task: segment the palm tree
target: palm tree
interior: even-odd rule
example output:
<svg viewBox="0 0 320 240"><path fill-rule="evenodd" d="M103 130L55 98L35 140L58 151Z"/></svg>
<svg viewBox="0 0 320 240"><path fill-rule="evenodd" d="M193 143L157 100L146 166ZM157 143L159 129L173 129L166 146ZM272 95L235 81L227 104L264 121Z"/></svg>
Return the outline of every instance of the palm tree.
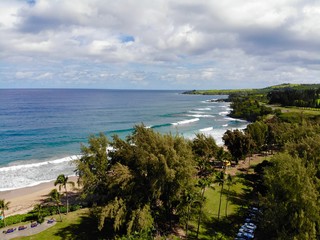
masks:
<svg viewBox="0 0 320 240"><path fill-rule="evenodd" d="M42 214L42 205L40 204L36 204L34 207L34 211L37 212L37 222L41 223L44 222L44 218Z"/></svg>
<svg viewBox="0 0 320 240"><path fill-rule="evenodd" d="M72 186L73 188L75 184L75 183L71 181L68 181L68 176L64 175L65 174L60 174L57 178L54 184L55 186L58 185L59 185L59 190L60 192L62 187L63 187L65 191L66 197L67 209L67 213L68 215L69 204L68 197L68 193L67 186L68 184Z"/></svg>
<svg viewBox="0 0 320 240"><path fill-rule="evenodd" d="M229 174L228 174L226 179L226 183L228 187L227 194L226 202L225 213L226 218L228 214L228 209L227 211L229 198L230 191L230 187L234 184L232 176Z"/></svg>
<svg viewBox="0 0 320 240"><path fill-rule="evenodd" d="M50 193L49 194L50 198L50 202L51 200L57 207L60 218L61 223L62 221L62 220L60 208L61 200L60 202L61 194L56 190L58 189L52 189Z"/></svg>
<svg viewBox="0 0 320 240"><path fill-rule="evenodd" d="M198 235L199 233L201 220L202 210L203 204L205 200L204 194L207 187L210 187L212 182L210 177L209 176L206 178L200 178L197 185L201 189L201 193L199 201L198 201L200 205L199 210L199 214L198 218L197 229L196 237L198 240Z"/></svg>
<svg viewBox="0 0 320 240"><path fill-rule="evenodd" d="M10 202L5 202L5 201L4 199L0 199L0 208L2 216L3 216L4 226L6 226L5 219L5 210L8 210L9 208Z"/></svg>
<svg viewBox="0 0 320 240"><path fill-rule="evenodd" d="M218 215L218 219L219 221L220 213L221 206L222 196L224 186L225 178L225 173L224 171L220 171L216 176L215 182L218 183L219 186L221 186L220 197L219 204Z"/></svg>

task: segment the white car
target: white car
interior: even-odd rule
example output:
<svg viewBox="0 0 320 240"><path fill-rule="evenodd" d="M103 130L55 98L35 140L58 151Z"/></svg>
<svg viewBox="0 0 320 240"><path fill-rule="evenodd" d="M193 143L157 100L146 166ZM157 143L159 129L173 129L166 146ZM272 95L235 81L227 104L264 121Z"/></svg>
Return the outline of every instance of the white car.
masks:
<svg viewBox="0 0 320 240"><path fill-rule="evenodd" d="M244 227L245 227L249 229L255 230L257 227L255 224L251 223L245 223L241 226Z"/></svg>
<svg viewBox="0 0 320 240"><path fill-rule="evenodd" d="M244 232L240 232L237 234L237 238L238 238L253 239L254 237L254 235L249 233Z"/></svg>
<svg viewBox="0 0 320 240"><path fill-rule="evenodd" d="M255 230L244 227L241 227L239 230L239 232L243 232L252 234L255 232L253 231Z"/></svg>

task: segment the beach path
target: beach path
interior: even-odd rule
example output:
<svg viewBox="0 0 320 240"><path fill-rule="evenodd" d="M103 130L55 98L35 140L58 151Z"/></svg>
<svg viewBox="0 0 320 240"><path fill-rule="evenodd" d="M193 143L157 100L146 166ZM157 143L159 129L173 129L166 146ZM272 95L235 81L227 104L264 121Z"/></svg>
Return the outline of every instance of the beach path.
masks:
<svg viewBox="0 0 320 240"><path fill-rule="evenodd" d="M12 239L17 237L28 236L34 235L43 231L55 225L56 224L55 220L53 223L47 223L47 221L46 221L43 223L38 225L38 226L31 228L31 224L25 225L23 226L27 226L27 228L23 230L19 231L17 226L16 229L14 232L5 234L3 231L13 227L9 227L3 228L1 229L0 238L2 240L7 240Z"/></svg>

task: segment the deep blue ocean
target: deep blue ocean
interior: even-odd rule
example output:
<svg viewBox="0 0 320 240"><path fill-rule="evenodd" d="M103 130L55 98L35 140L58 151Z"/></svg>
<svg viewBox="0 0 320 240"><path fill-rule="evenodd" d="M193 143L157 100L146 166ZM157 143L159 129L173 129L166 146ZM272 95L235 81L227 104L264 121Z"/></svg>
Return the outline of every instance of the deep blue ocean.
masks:
<svg viewBox="0 0 320 240"><path fill-rule="evenodd" d="M193 138L196 133L201 132L212 135L216 140L218 144L222 144L221 137L226 130L232 128L245 128L247 122L230 118L226 116L230 111L229 103L223 102L212 102L211 99L223 98L227 96L182 95L180 91L109 90L55 89L14 89L10 90L0 89L0 191L28 186L55 179L58 174L74 175L74 167L71 163L80 153L80 145L87 143L88 136L92 134L96 135L103 131L109 138L115 134L124 137L131 133L134 125L143 123L144 125L162 133L171 132L181 134L187 138Z"/></svg>

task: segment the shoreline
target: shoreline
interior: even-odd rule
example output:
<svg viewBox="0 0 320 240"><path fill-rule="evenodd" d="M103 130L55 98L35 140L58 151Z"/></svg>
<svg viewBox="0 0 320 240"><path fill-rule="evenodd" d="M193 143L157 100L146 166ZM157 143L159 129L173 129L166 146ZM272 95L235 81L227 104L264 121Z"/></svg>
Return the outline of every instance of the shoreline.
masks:
<svg viewBox="0 0 320 240"><path fill-rule="evenodd" d="M59 187L54 185L55 180L51 180L53 181L37 184L39 185L4 191L0 192L0 199L4 199L6 202L10 202L9 209L5 211L6 217L19 214L24 214L32 210L35 204L41 203L44 199L48 198L48 195L51 190L55 188L55 189L59 190ZM78 177L74 176L69 176L69 180L70 180L76 183L76 187L78 187L77 182Z"/></svg>

